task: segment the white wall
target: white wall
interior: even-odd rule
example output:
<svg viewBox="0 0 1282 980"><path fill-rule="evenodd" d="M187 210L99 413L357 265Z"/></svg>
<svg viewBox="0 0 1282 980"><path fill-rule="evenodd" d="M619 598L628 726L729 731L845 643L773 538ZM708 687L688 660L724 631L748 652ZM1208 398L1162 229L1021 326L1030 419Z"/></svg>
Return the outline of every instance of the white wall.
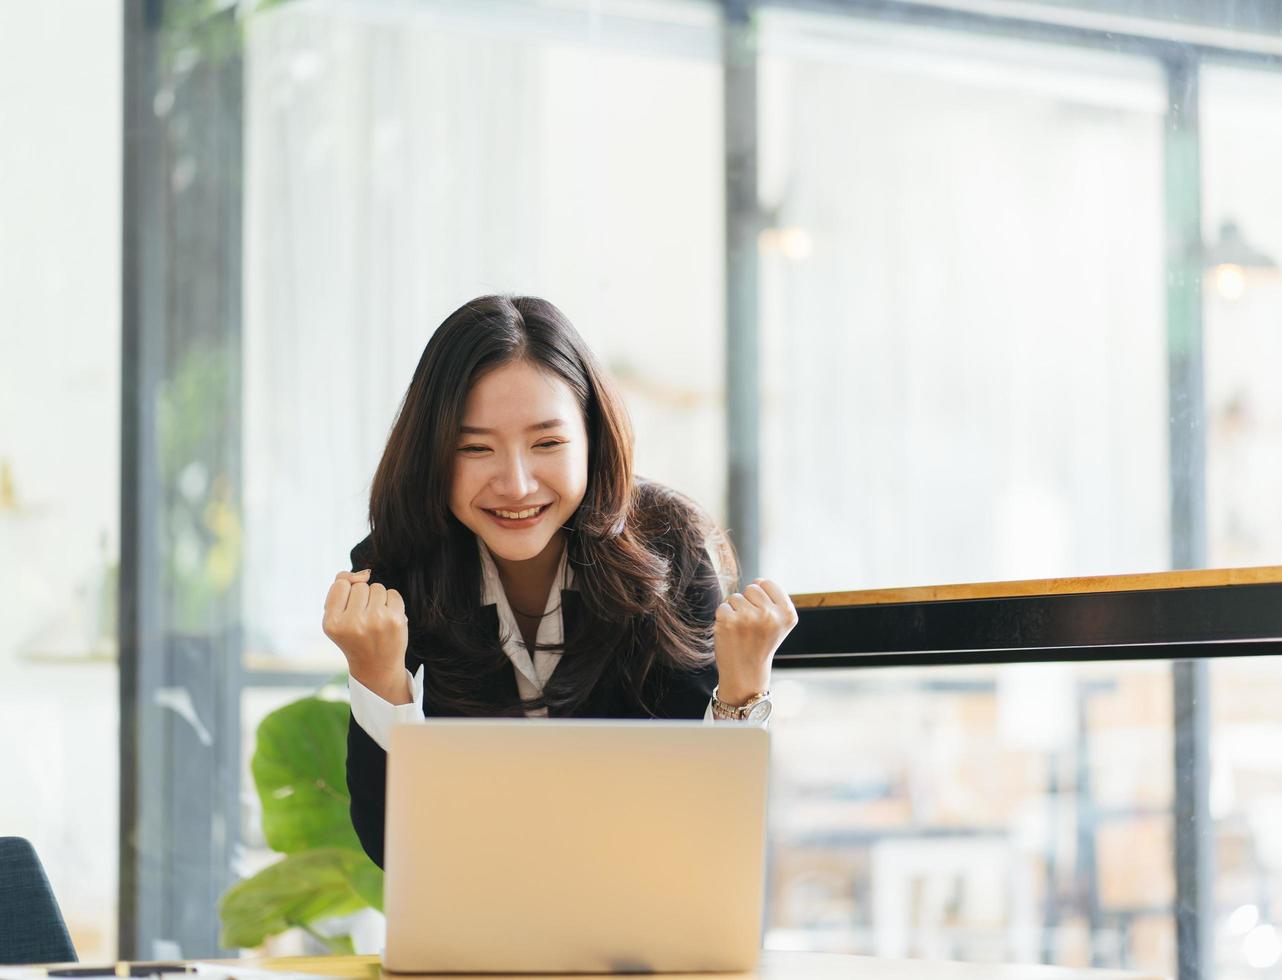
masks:
<svg viewBox="0 0 1282 980"><path fill-rule="evenodd" d="M111 957L115 951L118 797L116 666L109 609L115 600L105 579L118 554L122 10L119 0L60 0L56 3L0 3L0 261L0 470L9 469L15 500L7 507L0 487L0 738L0 835L28 836L41 854L82 959Z"/></svg>

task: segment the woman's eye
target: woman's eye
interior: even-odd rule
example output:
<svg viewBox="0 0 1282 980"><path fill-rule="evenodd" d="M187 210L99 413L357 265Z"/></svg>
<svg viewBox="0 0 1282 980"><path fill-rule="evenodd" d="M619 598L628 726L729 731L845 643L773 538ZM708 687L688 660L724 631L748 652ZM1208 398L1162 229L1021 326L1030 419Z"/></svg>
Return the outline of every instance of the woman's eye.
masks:
<svg viewBox="0 0 1282 980"><path fill-rule="evenodd" d="M490 451L490 447L478 445L467 445L459 448L458 452L472 455L476 455ZM562 440L546 440L535 445L535 448L544 449L556 448L565 444Z"/></svg>

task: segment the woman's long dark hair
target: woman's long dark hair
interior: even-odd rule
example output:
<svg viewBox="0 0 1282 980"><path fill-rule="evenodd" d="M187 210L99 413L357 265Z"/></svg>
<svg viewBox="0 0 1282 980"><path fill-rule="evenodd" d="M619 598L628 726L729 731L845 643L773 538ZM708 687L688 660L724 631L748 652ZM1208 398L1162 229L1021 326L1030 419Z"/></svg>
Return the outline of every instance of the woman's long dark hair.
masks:
<svg viewBox="0 0 1282 980"><path fill-rule="evenodd" d="M405 593L412 648L428 660L425 699L439 714L515 714L544 705L558 714L573 714L604 674L614 671L644 709L655 666L687 671L705 668L712 660L711 624L694 617L685 596L720 588L718 581L736 578L733 551L705 513L687 498L660 485L633 477L631 421L613 383L567 318L552 303L533 297L484 296L465 304L447 318L429 340L406 393L373 482L370 501L371 549L368 562ZM588 439L588 480L583 502L566 526L568 554L583 607L574 635L566 635L561 660L538 701L496 705L478 696L498 672L512 669L496 637L480 625L481 571L475 535L450 512L449 499L458 438L469 389L481 375L502 365L523 360L557 376L570 387L582 411ZM710 547L720 567L715 572L707 557Z"/></svg>

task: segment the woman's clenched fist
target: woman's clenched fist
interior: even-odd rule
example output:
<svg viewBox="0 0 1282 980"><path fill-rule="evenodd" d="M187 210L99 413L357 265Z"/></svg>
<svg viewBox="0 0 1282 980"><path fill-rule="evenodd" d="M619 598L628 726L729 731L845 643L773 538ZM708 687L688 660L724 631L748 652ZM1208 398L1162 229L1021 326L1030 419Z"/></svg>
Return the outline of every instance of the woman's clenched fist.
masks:
<svg viewBox="0 0 1282 980"><path fill-rule="evenodd" d="M323 631L340 649L347 659L351 676L374 693L394 704L410 703L411 697L405 665L405 658L408 642L408 621L402 596L394 589L387 589L381 584L369 582L370 573L368 569L356 573L339 572L327 593L323 622Z"/></svg>
<svg viewBox="0 0 1282 980"><path fill-rule="evenodd" d="M769 688L772 658L776 650L798 621L798 616L790 597L773 581L757 579L740 593L731 594L717 609L714 630L714 645L719 678L718 698L729 704L743 704L754 695L766 692Z"/></svg>

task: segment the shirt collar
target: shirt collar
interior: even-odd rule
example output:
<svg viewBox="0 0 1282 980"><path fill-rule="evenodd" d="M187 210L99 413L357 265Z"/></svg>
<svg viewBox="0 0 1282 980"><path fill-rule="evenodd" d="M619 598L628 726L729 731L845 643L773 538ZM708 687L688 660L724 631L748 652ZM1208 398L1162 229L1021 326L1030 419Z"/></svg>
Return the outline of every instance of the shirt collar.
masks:
<svg viewBox="0 0 1282 980"><path fill-rule="evenodd" d="M481 562L483 579L482 586L482 605L501 605L500 596L506 598L496 564L491 553L481 538L476 536ZM565 590L577 590L573 567L568 564L568 541L562 552L553 585L544 611L560 602L559 592Z"/></svg>
<svg viewBox="0 0 1282 980"><path fill-rule="evenodd" d="M557 572L545 604L536 639L538 649L532 658L520 632L519 627L502 585L492 554L478 535L477 539L483 574L483 605L495 605L499 623L499 639L505 653L516 669L518 694L525 700L541 696L544 686L560 660L561 652L553 652L564 642L564 624L562 616L562 591L573 588L573 572L567 561L568 547L563 550ZM548 710L542 707L535 714L545 716Z"/></svg>

